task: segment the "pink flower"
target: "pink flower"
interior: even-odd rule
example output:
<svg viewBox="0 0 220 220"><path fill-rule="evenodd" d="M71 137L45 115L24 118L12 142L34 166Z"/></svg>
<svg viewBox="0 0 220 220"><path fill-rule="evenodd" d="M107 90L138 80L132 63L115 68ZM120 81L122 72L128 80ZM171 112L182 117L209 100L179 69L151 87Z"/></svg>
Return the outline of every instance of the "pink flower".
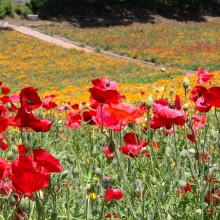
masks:
<svg viewBox="0 0 220 220"><path fill-rule="evenodd" d="M202 69L199 69L197 73L198 79L197 83L201 84L205 84L211 81L209 80L215 75L211 74L210 74L206 71Z"/></svg>

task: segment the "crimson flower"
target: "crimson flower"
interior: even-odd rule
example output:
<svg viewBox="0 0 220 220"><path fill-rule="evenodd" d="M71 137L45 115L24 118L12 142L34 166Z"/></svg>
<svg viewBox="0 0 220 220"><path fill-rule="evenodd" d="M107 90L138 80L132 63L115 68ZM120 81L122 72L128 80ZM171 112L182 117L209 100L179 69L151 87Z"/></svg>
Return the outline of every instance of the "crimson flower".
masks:
<svg viewBox="0 0 220 220"><path fill-rule="evenodd" d="M74 130L79 128L81 124L81 121L82 119L80 114L71 113L70 112L67 116L68 121L64 123L64 124L70 128L70 129Z"/></svg>
<svg viewBox="0 0 220 220"><path fill-rule="evenodd" d="M97 124L93 121L92 117L95 116L96 116L96 112L94 110L90 110L88 111L83 111L82 116L83 120L88 124L93 125Z"/></svg>
<svg viewBox="0 0 220 220"><path fill-rule="evenodd" d="M218 86L214 87L212 87L207 90L203 93L204 100L210 105L216 107L220 107L220 87Z"/></svg>
<svg viewBox="0 0 220 220"><path fill-rule="evenodd" d="M109 144L107 147L106 145L103 149L104 154L105 153L107 158L109 159L113 159L115 154L116 153L112 153L109 148Z"/></svg>
<svg viewBox="0 0 220 220"><path fill-rule="evenodd" d="M33 150L33 158L35 162L36 162L38 166L43 167L48 173L55 172L62 172L62 167L58 160L52 155L47 151L43 149L39 148Z"/></svg>
<svg viewBox="0 0 220 220"><path fill-rule="evenodd" d="M89 90L91 94L91 96L94 100L99 102L100 103L110 104L109 103L117 104L121 98L121 97L120 93L116 90L117 88L117 83L113 81L109 81L104 77L103 77L99 79L92 80L92 82L94 86L91 88Z"/></svg>
<svg viewBox="0 0 220 220"><path fill-rule="evenodd" d="M0 136L0 149L4 150L3 151L7 149L8 148L8 144L3 141L6 137L6 135L2 135L4 136Z"/></svg>
<svg viewBox="0 0 220 220"><path fill-rule="evenodd" d="M10 91L10 89L6 87L1 87L2 94L8 94Z"/></svg>
<svg viewBox="0 0 220 220"><path fill-rule="evenodd" d="M50 173L45 172L44 170L37 166L37 163L32 159L31 155L20 155L17 159L12 162L11 168L11 172L10 177L11 175L12 184L14 189L18 194L25 193L31 196L32 196L32 193L37 191L41 189L49 187L49 185Z"/></svg>
<svg viewBox="0 0 220 220"><path fill-rule="evenodd" d="M110 81L106 78L104 77L100 77L102 78L92 80L92 84L95 86L100 89L109 90L116 90L118 86L117 82L114 81Z"/></svg>
<svg viewBox="0 0 220 220"><path fill-rule="evenodd" d="M93 98L94 99L100 103L110 104L109 103L117 104L121 98L121 97L120 93L116 90L105 90L94 87L92 88L89 89L89 90L91 94L91 95Z"/></svg>
<svg viewBox="0 0 220 220"><path fill-rule="evenodd" d="M22 107L27 110L29 110L38 109L41 105L42 103L36 89L32 87L27 87L23 89L22 89L20 93L20 99L21 107Z"/></svg>
<svg viewBox="0 0 220 220"><path fill-rule="evenodd" d="M0 158L0 181L1 183L3 179L4 180L7 176L8 177L10 171L10 167L8 163L5 159Z"/></svg>
<svg viewBox="0 0 220 220"><path fill-rule="evenodd" d="M185 194L183 193L190 192L191 191L194 185L190 184L188 180L187 179L187 183L185 187L183 188L179 188L178 191L179 196L181 196Z"/></svg>
<svg viewBox="0 0 220 220"><path fill-rule="evenodd" d="M220 187L214 187L210 189L209 189L205 197L205 201L209 204L213 204L211 205L216 206L219 204L220 200Z"/></svg>
<svg viewBox="0 0 220 220"><path fill-rule="evenodd" d="M210 80L214 75L213 74L209 74L208 72L203 69L199 69L197 73L198 79L197 83L201 84L205 84L209 82L210 82Z"/></svg>
<svg viewBox="0 0 220 220"><path fill-rule="evenodd" d="M30 148L25 145L19 145L18 148L18 154L20 155L24 155L28 153L30 149L28 149Z"/></svg>
<svg viewBox="0 0 220 220"><path fill-rule="evenodd" d="M0 116L4 117L8 115L8 111L6 107L2 105L0 105Z"/></svg>
<svg viewBox="0 0 220 220"><path fill-rule="evenodd" d="M139 140L139 136L135 133L132 132L125 134L124 139L125 145L120 148L120 150L122 153L131 157L137 157L139 155L144 156L148 158L150 157L150 154L146 151L144 149L149 143L150 142L141 141Z"/></svg>
<svg viewBox="0 0 220 220"><path fill-rule="evenodd" d="M194 86L190 92L190 100L194 102L196 102L198 98L200 98L207 89L205 87L201 86L195 86L195 88Z"/></svg>
<svg viewBox="0 0 220 220"><path fill-rule="evenodd" d="M3 117L0 116L0 133L4 132L8 127L9 123L7 119Z"/></svg>
<svg viewBox="0 0 220 220"><path fill-rule="evenodd" d="M32 112L21 107L18 111L17 115L15 117L11 117L9 121L11 126L16 126L20 128L30 128L35 131L38 132L42 131L45 132L49 131L53 122L45 119L41 119L37 117L34 116Z"/></svg>
<svg viewBox="0 0 220 220"><path fill-rule="evenodd" d="M114 218L112 219L117 219L117 215L115 213L111 213L109 214L108 214L104 217L107 218L112 218L110 219Z"/></svg>
<svg viewBox="0 0 220 220"><path fill-rule="evenodd" d="M57 96L55 95L51 94L53 95L47 96L46 96L42 104L42 107L46 109L47 110L53 109L57 107L57 104L51 101Z"/></svg>
<svg viewBox="0 0 220 220"><path fill-rule="evenodd" d="M124 198L124 196L120 189L118 188L114 189L107 189L106 193L104 194L104 198L106 201L110 201L117 200Z"/></svg>

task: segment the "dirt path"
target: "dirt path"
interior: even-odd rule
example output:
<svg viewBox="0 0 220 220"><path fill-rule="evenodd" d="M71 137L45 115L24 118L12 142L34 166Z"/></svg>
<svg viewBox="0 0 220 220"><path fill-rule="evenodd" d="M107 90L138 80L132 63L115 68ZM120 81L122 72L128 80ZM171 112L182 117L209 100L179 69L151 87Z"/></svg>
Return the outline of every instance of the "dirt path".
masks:
<svg viewBox="0 0 220 220"><path fill-rule="evenodd" d="M97 55L103 55L109 58L118 59L128 62L132 62L134 63L141 64L149 68L154 68L159 69L163 68L167 69L168 68L173 68L162 65L158 65L154 63L138 60L112 53L108 51L101 50L98 52L96 52L95 48L89 47L90 46L80 47L78 42L73 42L63 38L56 36L50 36L42 33L37 30L30 28L31 27L20 26L6 22L0 21L0 28L9 28L14 30L25 35L44 41L53 44L60 46L64 48L71 49L81 50L86 52L89 53L93 52ZM188 70L180 70L187 75L192 75L196 74L196 71Z"/></svg>

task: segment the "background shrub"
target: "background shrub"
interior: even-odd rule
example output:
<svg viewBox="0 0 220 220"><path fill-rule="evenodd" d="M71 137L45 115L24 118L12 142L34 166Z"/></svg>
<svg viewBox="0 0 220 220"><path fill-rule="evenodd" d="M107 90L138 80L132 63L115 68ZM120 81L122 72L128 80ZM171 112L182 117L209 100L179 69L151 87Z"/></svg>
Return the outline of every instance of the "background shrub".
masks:
<svg viewBox="0 0 220 220"><path fill-rule="evenodd" d="M1 18L7 15L11 15L12 13L12 0L2 0L4 1L0 1L0 18Z"/></svg>

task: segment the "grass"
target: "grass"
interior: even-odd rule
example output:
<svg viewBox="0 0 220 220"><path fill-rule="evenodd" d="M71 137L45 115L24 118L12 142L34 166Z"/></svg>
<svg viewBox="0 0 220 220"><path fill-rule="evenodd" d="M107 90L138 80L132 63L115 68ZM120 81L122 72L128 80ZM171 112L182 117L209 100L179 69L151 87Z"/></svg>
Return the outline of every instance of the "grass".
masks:
<svg viewBox="0 0 220 220"><path fill-rule="evenodd" d="M42 26L38 27L39 30L48 34L51 35L55 34L73 41L83 42L87 45L95 47L99 46L101 48L112 51L116 53L126 55L132 58L176 67L184 69L189 69L196 70L199 68L204 68L210 71L220 69L220 46L219 42L220 30L220 25L218 22L202 23L174 23L149 24L134 24L127 26L117 26L105 28L79 28L66 25Z"/></svg>

